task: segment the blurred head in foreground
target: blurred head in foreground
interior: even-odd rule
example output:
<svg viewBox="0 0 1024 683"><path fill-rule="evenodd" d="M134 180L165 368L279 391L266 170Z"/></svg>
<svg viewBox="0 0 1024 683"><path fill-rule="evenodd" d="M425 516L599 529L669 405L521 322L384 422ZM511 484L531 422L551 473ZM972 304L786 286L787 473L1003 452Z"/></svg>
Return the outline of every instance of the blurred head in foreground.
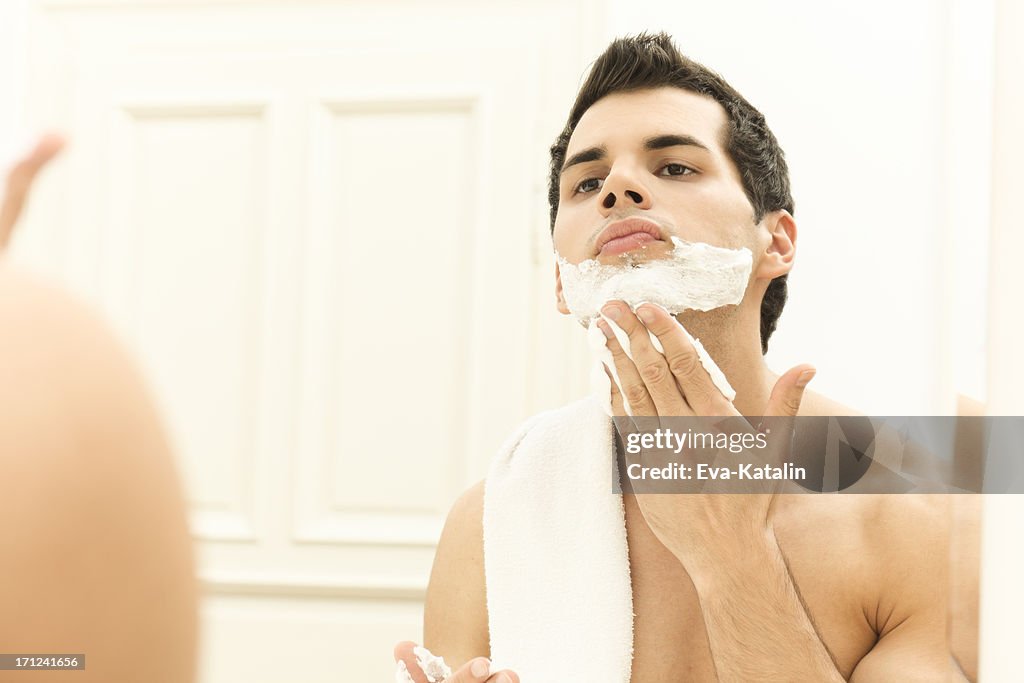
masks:
<svg viewBox="0 0 1024 683"><path fill-rule="evenodd" d="M0 517L5 523L0 549L0 643L5 654L85 654L85 671L34 671L28 675L0 672L0 680L121 682L134 681L187 683L196 679L197 600L192 551L181 488L168 442L138 370L96 315L59 289L6 264L0 252Z"/></svg>

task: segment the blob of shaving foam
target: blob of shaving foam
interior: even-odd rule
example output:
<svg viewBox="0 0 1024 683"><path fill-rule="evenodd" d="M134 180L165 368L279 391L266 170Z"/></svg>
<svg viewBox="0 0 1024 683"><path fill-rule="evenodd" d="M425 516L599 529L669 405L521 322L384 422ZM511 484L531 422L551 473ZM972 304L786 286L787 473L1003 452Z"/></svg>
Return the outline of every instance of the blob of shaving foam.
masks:
<svg viewBox="0 0 1024 683"><path fill-rule="evenodd" d="M742 302L752 267L752 253L748 248L730 249L702 243L689 243L672 236L673 249L666 258L637 263L628 262L624 265L604 265L592 259L574 265L556 252L563 292L567 306L574 316L586 325L600 314L600 308L610 300L624 300L632 309L644 302L656 303L673 315L688 310L704 311Z"/></svg>
<svg viewBox="0 0 1024 683"><path fill-rule="evenodd" d="M426 647L416 646L412 650L418 664L430 683L442 683L452 675L452 670L444 661L443 657L433 655ZM408 671L404 661L399 660L396 670L395 679L396 683L415 683Z"/></svg>
<svg viewBox="0 0 1024 683"><path fill-rule="evenodd" d="M396 667L395 678L395 683L415 683L408 671L405 661L399 660Z"/></svg>

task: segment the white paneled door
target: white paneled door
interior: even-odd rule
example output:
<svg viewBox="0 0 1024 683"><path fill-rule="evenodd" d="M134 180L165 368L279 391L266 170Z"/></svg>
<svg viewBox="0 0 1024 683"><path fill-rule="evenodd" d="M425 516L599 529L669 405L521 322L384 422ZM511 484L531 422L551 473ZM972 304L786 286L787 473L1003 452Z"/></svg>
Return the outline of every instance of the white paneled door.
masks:
<svg viewBox="0 0 1024 683"><path fill-rule="evenodd" d="M562 123L601 22L583 2L309 2L38 0L30 3L27 118L65 130L73 142L61 166L41 189L14 256L58 276L104 311L143 364L173 434L187 486L204 590L201 680L208 683L389 681L393 641L420 638L422 599L436 540L451 501L484 473L487 461L508 431L529 412L561 403L581 387L564 379L584 376L559 362L574 330L554 319L545 198L546 149Z"/></svg>

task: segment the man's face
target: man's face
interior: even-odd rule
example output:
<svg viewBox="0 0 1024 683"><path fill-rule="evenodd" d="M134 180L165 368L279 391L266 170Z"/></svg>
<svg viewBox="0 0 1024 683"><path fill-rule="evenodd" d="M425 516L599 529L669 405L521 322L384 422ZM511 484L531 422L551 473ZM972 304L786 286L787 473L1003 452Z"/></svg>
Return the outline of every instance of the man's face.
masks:
<svg viewBox="0 0 1024 683"><path fill-rule="evenodd" d="M670 237L733 248L748 247L754 252L756 271L759 249L751 205L744 192L739 173L722 144L728 122L724 110L715 100L676 88L664 88L612 94L596 102L581 118L570 140L560 181L560 200L553 236L555 250L572 264L591 259L609 265L665 258L673 247Z"/></svg>

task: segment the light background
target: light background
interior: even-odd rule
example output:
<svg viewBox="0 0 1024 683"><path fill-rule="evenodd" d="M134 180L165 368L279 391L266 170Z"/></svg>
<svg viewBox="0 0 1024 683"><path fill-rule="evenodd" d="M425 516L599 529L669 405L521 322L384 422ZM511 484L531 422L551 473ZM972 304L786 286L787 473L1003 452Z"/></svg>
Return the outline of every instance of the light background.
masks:
<svg viewBox="0 0 1024 683"><path fill-rule="evenodd" d="M0 8L0 158L8 158L38 130L56 126L74 139L65 157L41 182L13 256L55 276L105 311L147 365L182 450L206 585L204 681L235 680L238 658L256 642L277 643L285 651L346 652L362 674L346 679L317 664L304 680L367 680L379 674L392 637L418 637L418 611L434 538L453 495L482 475L494 447L521 418L586 392L586 352L580 333L554 313L544 194L546 153L588 63L611 37L643 30L668 30L687 54L718 70L767 116L790 161L800 236L790 298L767 357L777 371L805 361L819 367L815 389L871 414L948 414L965 395L996 413L1021 414L1021 324L1014 300L1024 287L1013 271L1021 240L1012 205L1019 182L1021 49L1009 38L1024 22L1013 0L826 3L793 0L777 3L604 2L376 4L317 2L19 0ZM1021 504L1006 496L988 514L983 659L994 681L1012 624L1004 620L1023 596L1007 579L1023 562L1019 544L990 539L1020 538ZM417 285L434 295L428 307L409 308L402 339L355 344L337 307L412 296ZM383 406L404 388L423 421L403 426L436 444L419 452L383 452L370 464L350 456L374 449L372 435L395 428L360 401ZM352 225L376 225L408 246L396 257L415 282L382 285L373 262L381 243ZM364 436L338 447L339 420L355 414ZM400 128L411 141L387 143L383 161L370 143ZM362 482L389 476L394 485L355 487L335 473L339 467ZM246 671L247 680L275 680L273 667ZM399 356L401 372L371 373ZM323 494L318 482L332 476L336 487ZM142 276L123 265L145 263Z"/></svg>

